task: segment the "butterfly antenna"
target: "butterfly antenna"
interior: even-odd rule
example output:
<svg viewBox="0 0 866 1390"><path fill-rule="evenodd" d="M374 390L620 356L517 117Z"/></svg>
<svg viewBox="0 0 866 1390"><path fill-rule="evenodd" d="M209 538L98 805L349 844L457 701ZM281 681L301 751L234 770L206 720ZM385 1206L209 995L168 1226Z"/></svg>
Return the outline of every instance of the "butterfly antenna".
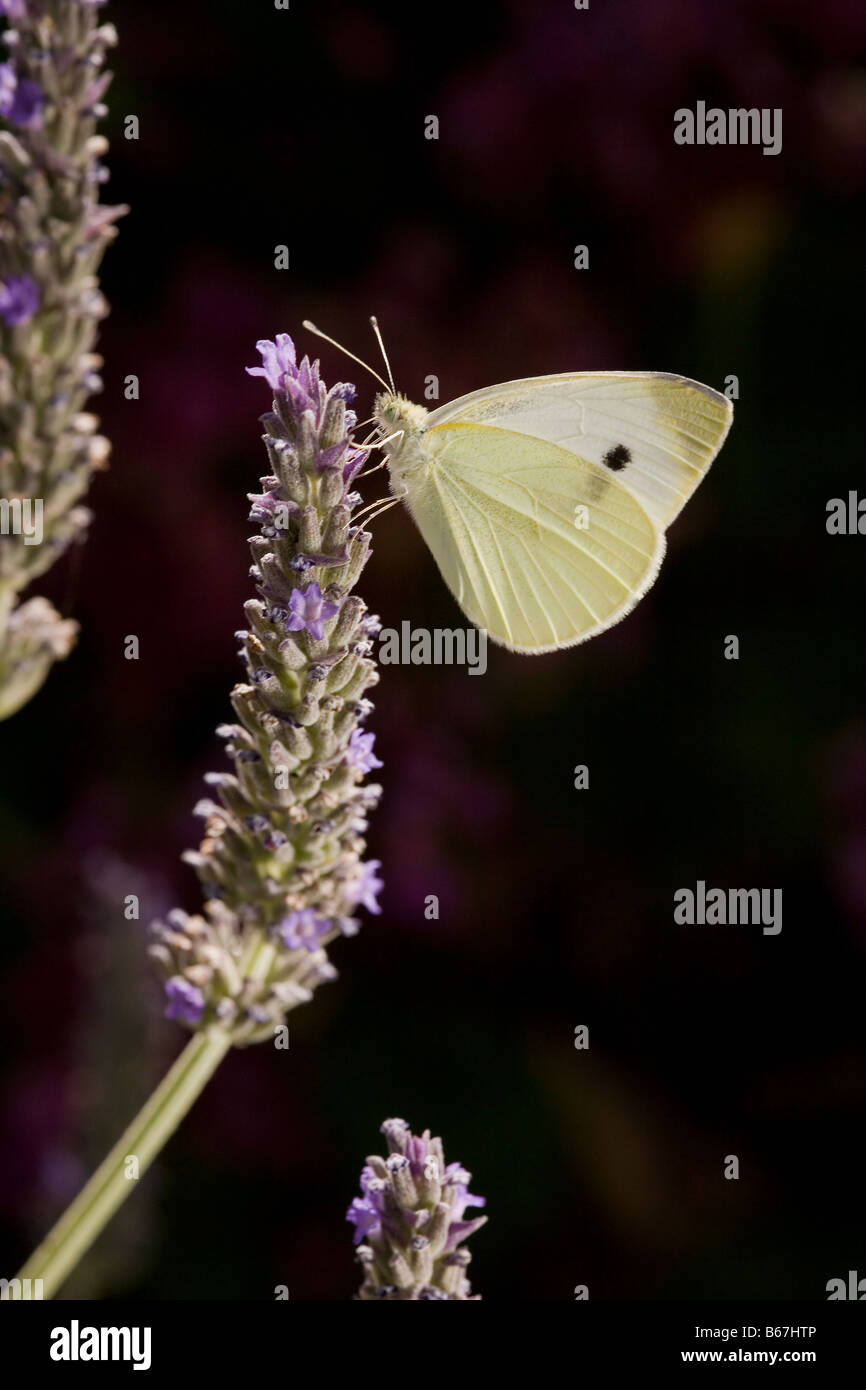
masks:
<svg viewBox="0 0 866 1390"><path fill-rule="evenodd" d="M366 370L387 390L393 390L378 372L357 356L335 340L320 330L309 320L304 320L302 326L306 329L330 344Z"/></svg>
<svg viewBox="0 0 866 1390"><path fill-rule="evenodd" d="M391 387L392 394L396 394L393 375L391 367L385 347L382 334L376 316L370 316L370 322L381 351L388 375Z"/></svg>

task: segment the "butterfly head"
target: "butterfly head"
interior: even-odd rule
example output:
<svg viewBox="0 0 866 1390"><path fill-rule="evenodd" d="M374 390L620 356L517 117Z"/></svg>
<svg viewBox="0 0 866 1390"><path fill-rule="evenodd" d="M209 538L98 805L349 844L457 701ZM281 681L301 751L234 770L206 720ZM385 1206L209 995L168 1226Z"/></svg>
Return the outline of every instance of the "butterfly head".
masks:
<svg viewBox="0 0 866 1390"><path fill-rule="evenodd" d="M390 391L378 393L374 407L374 417L382 447L386 454L393 487L399 494L403 489L403 480L407 474L415 471L424 461L421 440L427 426L428 414L426 409L398 393Z"/></svg>
<svg viewBox="0 0 866 1390"><path fill-rule="evenodd" d="M428 415L426 408L416 404L403 395L391 391L380 393L376 396L374 410L375 421L382 437L393 435L401 431L408 438L421 434L425 428Z"/></svg>

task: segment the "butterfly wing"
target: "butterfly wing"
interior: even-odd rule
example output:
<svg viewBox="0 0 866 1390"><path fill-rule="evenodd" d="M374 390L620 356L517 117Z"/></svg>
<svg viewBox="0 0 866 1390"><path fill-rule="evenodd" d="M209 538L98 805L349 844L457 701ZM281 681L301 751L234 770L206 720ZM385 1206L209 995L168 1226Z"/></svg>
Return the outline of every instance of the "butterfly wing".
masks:
<svg viewBox="0 0 866 1390"><path fill-rule="evenodd" d="M465 395L431 413L429 427L461 422L495 426L544 439L574 452L591 463L617 471L618 481L634 494L658 529L665 530L702 479L726 437L734 413L729 399L694 380L669 374L600 372L556 375L507 382Z"/></svg>
<svg viewBox="0 0 866 1390"><path fill-rule="evenodd" d="M577 644L619 621L652 584L664 551L664 538L635 497L609 470L545 440L492 426L455 422L425 431L424 452L430 466L407 478L407 504L455 599L472 622L487 630L492 639L517 652L538 653Z"/></svg>

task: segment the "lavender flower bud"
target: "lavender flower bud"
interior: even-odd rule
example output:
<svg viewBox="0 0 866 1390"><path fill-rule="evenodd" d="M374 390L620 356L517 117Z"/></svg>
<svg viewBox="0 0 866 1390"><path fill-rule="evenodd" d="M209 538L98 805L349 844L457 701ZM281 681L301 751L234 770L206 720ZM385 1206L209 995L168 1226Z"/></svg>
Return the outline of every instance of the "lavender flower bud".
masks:
<svg viewBox="0 0 866 1390"><path fill-rule="evenodd" d="M485 1206L485 1198L473 1196L467 1188L472 1176L458 1164L445 1165L441 1139L432 1139L429 1131L415 1137L404 1120L390 1119L381 1126L389 1147L389 1157L369 1156L361 1175L362 1196L351 1201L346 1218L354 1224L357 1255L365 1273L357 1299L476 1301L481 1295L473 1295L465 1272L472 1256L461 1243L487 1221L485 1216L464 1220L466 1208Z"/></svg>
<svg viewBox="0 0 866 1390"><path fill-rule="evenodd" d="M94 472L106 466L109 443L95 432L98 421L81 410L88 396L101 385L97 372L102 360L93 353L99 320L108 312L95 278L104 250L115 235L115 221L126 209L97 203L106 141L93 133L110 75L102 70L106 49L117 40L112 26L99 26L97 7L86 0L3 0L2 8L15 25L6 32L9 61L0 64L0 123L0 166L4 227L0 242L0 666L0 719L14 713L40 688L53 662L66 656L74 644L77 625L61 618L45 598L19 604L19 593L58 559L71 543L83 539L91 516L79 503Z"/></svg>
<svg viewBox="0 0 866 1390"><path fill-rule="evenodd" d="M237 724L219 726L235 771L206 777L217 800L205 799L195 808L206 822L200 849L183 856L199 874L206 900L202 916L173 913L153 926L152 956L165 978L169 1015L194 1031L216 1023L229 1028L237 1045L273 1038L288 1011L311 998L314 988L336 975L325 948L333 939L357 932L356 908L378 913L379 861L362 861L365 845L357 832L378 793L362 779L381 764L373 750L374 736L360 727L373 705L362 696L378 677L373 659L349 646L367 611L363 601L349 592L369 552L369 539L346 540L343 555L322 552L323 539L342 532L351 508L346 495L358 461L344 402L354 389L341 383L329 391L321 381L317 363L297 362L292 340L285 334L257 344L265 366L248 371L265 377L274 397L265 440L275 469L253 511L262 533L250 539L258 597L245 603L246 628L237 633L247 678L231 692ZM277 514L281 519L279 540L265 535ZM293 470L281 464L290 455Z"/></svg>

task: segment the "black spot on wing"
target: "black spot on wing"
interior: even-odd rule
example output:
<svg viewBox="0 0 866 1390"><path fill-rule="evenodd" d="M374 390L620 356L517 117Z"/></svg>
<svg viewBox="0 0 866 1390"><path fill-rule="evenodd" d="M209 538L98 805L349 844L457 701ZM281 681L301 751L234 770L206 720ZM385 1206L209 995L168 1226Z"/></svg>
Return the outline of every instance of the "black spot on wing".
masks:
<svg viewBox="0 0 866 1390"><path fill-rule="evenodd" d="M627 464L631 462L632 455L629 449L623 444L618 444L607 451L602 460L603 464L613 471L620 471L625 468Z"/></svg>

